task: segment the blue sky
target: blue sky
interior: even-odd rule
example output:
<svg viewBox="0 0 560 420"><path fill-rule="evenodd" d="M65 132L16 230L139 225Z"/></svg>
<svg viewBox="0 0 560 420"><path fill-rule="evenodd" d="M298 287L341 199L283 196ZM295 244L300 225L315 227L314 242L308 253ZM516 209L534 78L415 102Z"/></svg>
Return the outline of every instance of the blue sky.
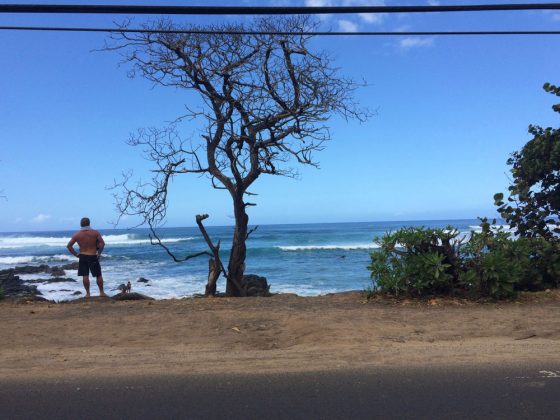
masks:
<svg viewBox="0 0 560 420"><path fill-rule="evenodd" d="M492 195L507 188L507 156L528 141L527 126L531 123L557 127L557 119L550 108L555 99L541 89L545 82L560 83L560 38L551 36L473 37L350 37L316 38L312 47L330 51L342 73L369 82L356 96L361 103L378 113L366 123L349 122L333 117L329 122L333 140L317 156L321 169L300 167L300 180L261 176L252 189L257 206L250 208L251 224L472 218L494 214ZM119 67L118 54L93 51L103 46L105 34L1 31L0 36L0 187L7 200L0 200L0 231L54 230L75 228L81 216L88 215L97 227L106 227L117 218L112 192L107 189L123 170L133 169L137 178L147 178L149 166L137 150L124 144L130 133L141 127L162 126L182 114L184 104L194 100L190 93L151 85L143 79L128 79L126 66ZM560 30L560 12L535 11L446 14L359 16L321 16L323 28L337 30ZM210 213L209 225L232 224L231 202L226 192L213 190L206 179L188 176L173 183L168 226L194 226L194 214ZM122 21L125 16L45 15L2 15L0 25L111 26L113 21ZM427 4L431 2L293 0L289 1L245 1L249 5L307 5ZM180 2L184 4L235 5L223 2ZM183 127L186 136L196 133L196 125ZM223 18L195 18L200 24ZM193 22L193 18L177 17L178 22ZM134 220L124 220L120 227L132 225ZM461 3L493 3L481 0ZM155 2L137 1L133 4L151 4ZM137 24L150 17L139 17Z"/></svg>

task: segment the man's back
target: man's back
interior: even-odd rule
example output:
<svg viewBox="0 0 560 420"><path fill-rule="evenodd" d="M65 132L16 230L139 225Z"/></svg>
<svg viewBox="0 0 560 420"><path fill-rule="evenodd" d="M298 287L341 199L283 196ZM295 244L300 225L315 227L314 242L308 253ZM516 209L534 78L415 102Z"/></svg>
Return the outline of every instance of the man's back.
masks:
<svg viewBox="0 0 560 420"><path fill-rule="evenodd" d="M80 248L80 254L89 255L96 255L98 251L98 242L100 246L103 241L99 232L95 230L91 229L92 230L82 230L75 233L72 238L76 242L77 242Z"/></svg>

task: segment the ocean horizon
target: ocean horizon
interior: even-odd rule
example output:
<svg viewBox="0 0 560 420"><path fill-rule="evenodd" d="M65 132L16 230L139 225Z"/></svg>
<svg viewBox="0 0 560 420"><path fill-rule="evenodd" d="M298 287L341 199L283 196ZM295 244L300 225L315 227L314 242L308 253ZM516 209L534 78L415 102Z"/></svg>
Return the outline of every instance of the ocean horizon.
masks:
<svg viewBox="0 0 560 420"><path fill-rule="evenodd" d="M449 220L286 224L260 225L251 235L247 243L246 273L267 277L272 293L295 293L304 297L351 290L363 290L371 285L369 273L370 253L379 247L373 239L405 226L453 227L465 235L479 227L478 219ZM179 264L174 262L161 247L150 244L148 228L130 229L99 229L107 243L101 260L106 293L115 294L119 285L130 281L134 291L159 299L181 298L204 292L208 271L208 257L198 257ZM66 251L66 244L75 230L16 232L0 233L0 270L18 266L47 264L51 266L59 266L78 260ZM158 230L163 241L179 258L208 249L198 227L166 227ZM84 296L74 294L79 291L83 293L83 286L75 270L66 270L66 277L75 281L55 283L36 283L37 279L46 279L47 274L33 274L19 275L22 280L35 282L44 298L57 301L71 300ZM234 226L208 226L207 231L215 243L220 239L222 260L227 264ZM225 291L225 280L222 276L218 282L218 291ZM140 277L150 279L148 283L137 282ZM93 281L92 294L98 293Z"/></svg>

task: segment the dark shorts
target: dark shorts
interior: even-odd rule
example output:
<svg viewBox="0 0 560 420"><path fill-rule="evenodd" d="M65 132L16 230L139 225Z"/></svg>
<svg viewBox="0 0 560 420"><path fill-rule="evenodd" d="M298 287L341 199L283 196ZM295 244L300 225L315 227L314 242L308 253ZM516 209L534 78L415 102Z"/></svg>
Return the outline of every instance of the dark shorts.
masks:
<svg viewBox="0 0 560 420"><path fill-rule="evenodd" d="M101 276L101 267L97 255L79 255L79 259L78 276L88 276L90 272L93 277L97 277Z"/></svg>

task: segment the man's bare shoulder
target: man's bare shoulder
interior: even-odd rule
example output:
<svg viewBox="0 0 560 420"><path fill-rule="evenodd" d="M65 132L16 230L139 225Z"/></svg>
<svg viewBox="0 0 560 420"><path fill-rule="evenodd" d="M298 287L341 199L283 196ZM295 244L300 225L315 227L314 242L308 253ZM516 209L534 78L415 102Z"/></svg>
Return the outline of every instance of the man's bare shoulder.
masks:
<svg viewBox="0 0 560 420"><path fill-rule="evenodd" d="M76 239L75 240L79 239L82 235L83 231L79 231L75 232L72 236L72 239Z"/></svg>

